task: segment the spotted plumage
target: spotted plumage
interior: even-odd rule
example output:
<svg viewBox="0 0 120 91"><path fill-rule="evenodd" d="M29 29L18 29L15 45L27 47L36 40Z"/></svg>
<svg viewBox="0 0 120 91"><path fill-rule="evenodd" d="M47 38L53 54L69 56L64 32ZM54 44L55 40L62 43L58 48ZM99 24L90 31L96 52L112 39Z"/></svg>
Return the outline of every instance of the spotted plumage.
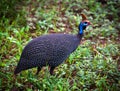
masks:
<svg viewBox="0 0 120 91"><path fill-rule="evenodd" d="M38 74L42 67L48 65L50 68L50 72L51 76L53 74L53 70L65 60L66 60L66 59L78 46L81 40L83 35L83 31L86 27L86 26L90 25L90 22L87 20L85 20L81 22L79 26L79 33L75 35L69 34L59 34L55 33L55 34L44 35L34 39L27 44L24 49L21 55L20 61L19 62L15 70L14 74L16 74L24 70L30 69L31 68L38 67L37 73L35 74Z"/></svg>

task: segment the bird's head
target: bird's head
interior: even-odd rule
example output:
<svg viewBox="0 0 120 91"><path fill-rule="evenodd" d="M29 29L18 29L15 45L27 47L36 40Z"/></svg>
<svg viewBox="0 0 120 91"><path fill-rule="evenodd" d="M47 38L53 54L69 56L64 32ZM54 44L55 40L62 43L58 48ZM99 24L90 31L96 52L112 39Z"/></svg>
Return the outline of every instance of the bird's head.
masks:
<svg viewBox="0 0 120 91"><path fill-rule="evenodd" d="M80 23L78 29L79 27L79 34L83 34L83 30L85 30L87 26L92 25L92 24L88 19L87 21L87 17L83 14L81 14L82 18L82 21Z"/></svg>

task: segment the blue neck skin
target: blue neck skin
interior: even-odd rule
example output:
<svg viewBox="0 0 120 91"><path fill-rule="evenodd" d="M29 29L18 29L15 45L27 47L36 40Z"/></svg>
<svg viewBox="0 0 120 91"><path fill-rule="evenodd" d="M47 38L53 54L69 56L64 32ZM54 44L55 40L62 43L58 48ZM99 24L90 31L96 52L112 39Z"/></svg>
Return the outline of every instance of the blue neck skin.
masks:
<svg viewBox="0 0 120 91"><path fill-rule="evenodd" d="M84 26L82 22L81 22L79 26L79 34L81 35L85 32L83 30L87 27L85 26Z"/></svg>

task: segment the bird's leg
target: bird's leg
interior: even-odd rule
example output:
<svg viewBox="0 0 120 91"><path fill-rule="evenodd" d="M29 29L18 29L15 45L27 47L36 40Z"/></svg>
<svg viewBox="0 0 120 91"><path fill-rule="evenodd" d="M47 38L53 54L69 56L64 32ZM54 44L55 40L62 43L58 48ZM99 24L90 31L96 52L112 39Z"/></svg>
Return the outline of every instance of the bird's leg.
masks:
<svg viewBox="0 0 120 91"><path fill-rule="evenodd" d="M38 75L40 70L41 70L41 67L38 67L37 70L36 75Z"/></svg>
<svg viewBox="0 0 120 91"><path fill-rule="evenodd" d="M55 68L56 67L51 67L50 70L50 74L53 75L54 75L53 72Z"/></svg>

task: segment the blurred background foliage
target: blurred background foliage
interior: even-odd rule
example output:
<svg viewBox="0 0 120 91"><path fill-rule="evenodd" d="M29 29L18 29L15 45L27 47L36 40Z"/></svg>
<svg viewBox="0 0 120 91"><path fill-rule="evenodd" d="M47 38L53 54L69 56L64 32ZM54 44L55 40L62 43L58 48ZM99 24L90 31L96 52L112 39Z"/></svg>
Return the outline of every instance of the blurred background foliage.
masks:
<svg viewBox="0 0 120 91"><path fill-rule="evenodd" d="M15 91L23 90L28 91L76 91L74 90L83 91L120 91L120 17L119 19L120 13L120 0L61 0L22 0L24 1L18 0L2 0L0 4L0 63L0 90L5 91L3 90L10 91L8 90ZM22 51L24 47L31 39L36 37L42 35L55 32L75 34L78 32L78 25L82 19L79 13L85 13L90 21L93 23L94 27L91 26L86 29L84 37L80 45L75 52L71 54L69 58L63 64L56 68L55 72L56 76L50 76L47 66L42 70L38 76L35 76L36 69L31 69L23 72L14 79L13 73L16 66L19 60Z"/></svg>

